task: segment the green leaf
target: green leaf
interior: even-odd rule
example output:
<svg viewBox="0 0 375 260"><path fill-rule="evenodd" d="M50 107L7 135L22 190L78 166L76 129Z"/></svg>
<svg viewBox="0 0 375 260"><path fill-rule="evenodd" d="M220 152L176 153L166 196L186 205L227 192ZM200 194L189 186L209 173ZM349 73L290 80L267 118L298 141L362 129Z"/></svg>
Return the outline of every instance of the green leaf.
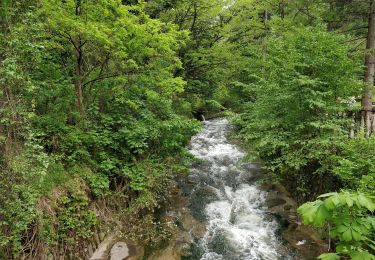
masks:
<svg viewBox="0 0 375 260"><path fill-rule="evenodd" d="M332 201L337 207L340 203L340 199L338 195L334 195L336 196L332 197Z"/></svg>
<svg viewBox="0 0 375 260"><path fill-rule="evenodd" d="M321 204L316 212L314 223L317 226L322 226L325 222L330 216L330 213L327 209L324 204Z"/></svg>
<svg viewBox="0 0 375 260"><path fill-rule="evenodd" d="M336 229L339 233L343 233L347 230L348 230L349 227L346 225L338 225L336 228Z"/></svg>
<svg viewBox="0 0 375 260"><path fill-rule="evenodd" d="M358 199L359 204L364 207L365 207L372 212L373 212L375 208L375 204L372 201L372 200L366 197L362 194L359 194Z"/></svg>
<svg viewBox="0 0 375 260"><path fill-rule="evenodd" d="M361 233L358 232L352 229L351 232L352 230L352 236L355 241L359 241L363 238L362 237Z"/></svg>
<svg viewBox="0 0 375 260"><path fill-rule="evenodd" d="M337 195L337 193L336 192L332 192L330 193L323 194L317 197L320 198L324 198L334 196L332 195Z"/></svg>
<svg viewBox="0 0 375 260"><path fill-rule="evenodd" d="M352 241L352 233L350 228L348 228L342 235L343 240L346 241Z"/></svg>
<svg viewBox="0 0 375 260"><path fill-rule="evenodd" d="M331 197L327 199L324 201L324 203L325 207L330 210L334 209L336 206L334 202L333 203L333 198Z"/></svg>
<svg viewBox="0 0 375 260"><path fill-rule="evenodd" d="M326 253L321 255L317 258L319 259L324 260L339 260L340 258L338 254L334 253Z"/></svg>
<svg viewBox="0 0 375 260"><path fill-rule="evenodd" d="M353 202L352 198L348 197L346 197L345 200L349 208L351 208L353 206Z"/></svg>
<svg viewBox="0 0 375 260"><path fill-rule="evenodd" d="M358 251L350 253L351 259L354 260L374 260L375 258L375 256L366 251Z"/></svg>

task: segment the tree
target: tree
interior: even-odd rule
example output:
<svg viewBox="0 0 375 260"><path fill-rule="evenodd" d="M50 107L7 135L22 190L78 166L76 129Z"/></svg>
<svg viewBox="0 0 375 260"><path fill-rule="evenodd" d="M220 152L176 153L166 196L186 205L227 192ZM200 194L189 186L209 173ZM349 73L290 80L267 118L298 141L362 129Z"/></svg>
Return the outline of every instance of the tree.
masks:
<svg viewBox="0 0 375 260"><path fill-rule="evenodd" d="M176 74L182 64L177 53L187 39L187 33L177 31L176 26L149 17L143 10L142 4L125 2L119 0L101 1L57 0L41 1L13 1L8 10L6 28L1 27L0 48L0 89L0 171L1 175L0 188L3 192L0 196L0 258L10 259L15 258L38 259L51 254L55 259L64 254L71 258L88 258L86 250L90 244L95 246L95 230L115 222L122 223L130 229L136 229L138 224L148 225L147 232L129 232L137 236L142 236L144 241L155 240L158 236L154 210L165 199L172 174L185 168L183 156L187 143L199 128L198 124L175 111L179 104L176 95L184 91L186 82ZM97 216L93 210L103 201L113 213L110 222ZM60 190L57 194L51 196L53 189Z"/></svg>
<svg viewBox="0 0 375 260"><path fill-rule="evenodd" d="M179 51L179 55L183 63L183 70L178 72L187 82L186 90L181 98L187 100L190 104L194 113L198 116L202 113L218 112L223 108L220 103L222 98L220 94L221 92L225 93L226 82L234 67L234 63L236 55L230 48L231 46L227 41L228 36L225 28L232 18L229 8L230 1L218 1L198 0L190 1L180 0L178 1L149 1L146 9L153 17L157 17L163 21L177 24L180 30L188 30L190 34L190 38L185 47Z"/></svg>
<svg viewBox="0 0 375 260"><path fill-rule="evenodd" d="M360 85L356 75L360 68L358 60L347 56L350 46L341 44L343 38L325 31L324 27L290 27L284 21L271 28L272 34L266 38L267 54L267 60L259 53L254 55L258 60L252 74L252 82L247 86L248 92L253 91L254 99L247 101L246 109L242 116L242 121L244 138L252 141L254 148L258 151L261 158L265 159L270 170L286 179L295 177L299 180L289 182L301 200L313 190L318 194L325 191L324 186L329 184L324 174L325 168L330 166L329 157L333 151L340 150L341 144L347 139L348 119L340 115L351 109L349 104L344 101L360 93Z"/></svg>
<svg viewBox="0 0 375 260"><path fill-rule="evenodd" d="M365 133L367 137L375 130L375 121L372 113L373 103L374 76L375 72L375 56L374 52L375 48L375 7L373 1L371 1L369 6L368 25L367 42L366 47L365 66L366 70L364 80L364 86L362 100L362 107L361 128L365 129Z"/></svg>

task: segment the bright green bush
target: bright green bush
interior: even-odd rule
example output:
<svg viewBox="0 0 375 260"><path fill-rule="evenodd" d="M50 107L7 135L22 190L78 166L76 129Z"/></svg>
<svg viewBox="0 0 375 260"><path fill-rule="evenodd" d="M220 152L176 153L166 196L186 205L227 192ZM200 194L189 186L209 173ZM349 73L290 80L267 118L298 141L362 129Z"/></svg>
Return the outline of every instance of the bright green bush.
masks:
<svg viewBox="0 0 375 260"><path fill-rule="evenodd" d="M9 16L3 24L3 0L0 4L1 35L0 40L0 175L0 190L4 191L0 196L0 258L22 257L36 259L49 254L62 254L72 258L83 258L85 246L92 242L94 231L121 219L119 212L133 207L134 221L142 222L142 218L154 220L153 212L166 196L166 188L171 177L185 166L184 158L189 140L200 128L200 124L187 118L191 108L179 98L188 83L175 71L183 69L178 52L188 39L187 32L177 30L177 26L152 18L143 11L144 4L127 5L120 0L100 1L38 1L13 2L7 7ZM96 216L95 208L104 203L112 215L104 220ZM77 106L77 79L82 80L83 110ZM77 76L78 48L82 54L81 74ZM174 107L182 107L181 111L175 111ZM11 98L5 102L5 93ZM78 8L83 14L77 14Z"/></svg>
<svg viewBox="0 0 375 260"><path fill-rule="evenodd" d="M356 75L360 67L358 58L348 56L350 46L340 43L342 38L325 30L323 26L311 27L294 27L286 29L275 24L272 33L265 41L267 48L267 57L258 56L264 66L255 72L250 85L254 92L254 99L248 100L245 112L236 120L240 127L241 137L250 142L261 158L265 160L266 168L274 172L282 178L295 175L289 183L295 182L296 178L306 178L298 183L298 189L313 189L306 186L313 177L307 178L313 174L324 182L324 174L331 173L332 155L339 154L348 138L348 134L351 122L345 114L353 108L345 101L360 93L361 84ZM319 182L314 185L320 186Z"/></svg>
<svg viewBox="0 0 375 260"><path fill-rule="evenodd" d="M324 254L318 258L325 260L336 259L340 259L339 255L348 256L355 260L356 259L368 260L375 259L375 255L371 254L375 248L374 234L375 230L375 218L373 215L375 208L374 197L358 192L338 192L326 194L319 196L319 200L313 202L309 202L299 207L298 211L302 216L306 224L311 224L320 228L324 227L328 237L337 241L336 246L336 250L337 254L332 253Z"/></svg>
<svg viewBox="0 0 375 260"><path fill-rule="evenodd" d="M375 153L374 149L375 141L375 137L367 138L358 137L346 141L343 145L342 150L336 155L332 156L333 171L339 178L343 180L345 186L352 189L359 189L370 194L374 195L375 179L375 168L374 163Z"/></svg>

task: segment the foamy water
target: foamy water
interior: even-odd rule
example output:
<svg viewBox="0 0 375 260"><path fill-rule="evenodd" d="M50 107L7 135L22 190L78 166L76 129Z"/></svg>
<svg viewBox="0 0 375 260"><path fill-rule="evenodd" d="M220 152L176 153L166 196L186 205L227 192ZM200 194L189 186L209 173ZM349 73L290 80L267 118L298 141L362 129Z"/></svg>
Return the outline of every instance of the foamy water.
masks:
<svg viewBox="0 0 375 260"><path fill-rule="evenodd" d="M207 224L207 232L197 243L199 254L195 255L195 259L210 260L229 260L290 259L285 253L282 242L276 234L279 228L277 221L266 212L266 192L261 190L254 182L254 176L259 175L260 167L254 163L244 162L245 153L236 146L228 142L226 135L230 129L229 122L225 119L205 121L205 127L203 131L192 139L190 146L190 152L202 161L194 166L189 177L195 185L191 193L191 206L197 216L201 216Z"/></svg>

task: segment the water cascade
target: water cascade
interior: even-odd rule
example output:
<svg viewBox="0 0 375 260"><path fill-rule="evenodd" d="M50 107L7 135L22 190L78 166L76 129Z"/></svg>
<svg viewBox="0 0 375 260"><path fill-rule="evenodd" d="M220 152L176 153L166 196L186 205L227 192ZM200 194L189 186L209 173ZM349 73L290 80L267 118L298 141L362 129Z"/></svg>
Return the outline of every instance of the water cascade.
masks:
<svg viewBox="0 0 375 260"><path fill-rule="evenodd" d="M262 190L256 182L260 177L261 172L259 164L244 161L245 153L227 140L226 136L230 129L230 125L226 119L217 119L205 122L205 127L203 131L192 139L189 150L198 160L194 165L188 178L191 185L189 197L191 210L195 217L206 223L206 232L204 236L196 241L195 245L197 253L189 259L216 260L228 260L293 259L278 235L279 225L275 218L267 212L266 199L267 192Z"/></svg>

